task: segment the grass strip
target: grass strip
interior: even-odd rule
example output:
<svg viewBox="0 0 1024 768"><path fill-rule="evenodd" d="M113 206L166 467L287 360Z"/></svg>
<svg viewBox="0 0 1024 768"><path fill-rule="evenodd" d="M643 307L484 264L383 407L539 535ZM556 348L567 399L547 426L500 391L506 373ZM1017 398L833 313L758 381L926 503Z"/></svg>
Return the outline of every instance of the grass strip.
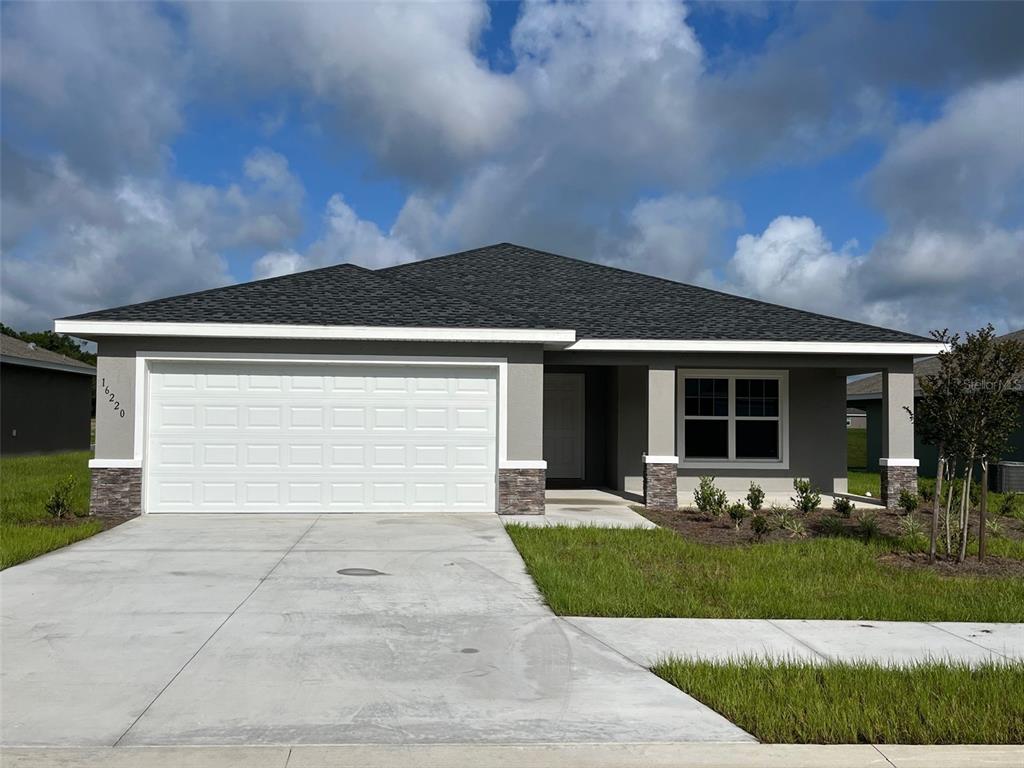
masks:
<svg viewBox="0 0 1024 768"><path fill-rule="evenodd" d="M0 528L0 570L1 570L99 533L104 528L100 522L89 521L74 525L56 526L10 524L4 523Z"/></svg>
<svg viewBox="0 0 1024 768"><path fill-rule="evenodd" d="M1024 580L1010 577L946 576L931 571L890 567L879 562L877 556L887 550L882 546L839 537L731 546L698 545L669 530L617 529L566 526L539 528L511 525L506 528L548 604L560 615L623 617L788 618L913 621L961 621L1024 622Z"/></svg>
<svg viewBox="0 0 1024 768"><path fill-rule="evenodd" d="M886 667L875 664L832 664L821 666L795 661L768 662L754 659L720 662L669 659L652 668L656 674L712 708L763 742L836 744L859 743L898 744L1024 744L1024 663L988 663L974 667L950 662L927 662L908 667Z"/></svg>

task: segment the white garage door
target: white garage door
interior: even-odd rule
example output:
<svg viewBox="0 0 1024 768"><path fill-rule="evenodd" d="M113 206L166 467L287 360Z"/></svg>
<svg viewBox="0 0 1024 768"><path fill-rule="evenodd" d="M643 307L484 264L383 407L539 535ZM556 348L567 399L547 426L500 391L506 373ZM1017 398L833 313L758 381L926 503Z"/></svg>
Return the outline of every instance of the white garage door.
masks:
<svg viewBox="0 0 1024 768"><path fill-rule="evenodd" d="M150 370L145 492L148 512L338 512L495 511L497 389L494 368L423 367L411 365L190 363L154 363Z"/></svg>

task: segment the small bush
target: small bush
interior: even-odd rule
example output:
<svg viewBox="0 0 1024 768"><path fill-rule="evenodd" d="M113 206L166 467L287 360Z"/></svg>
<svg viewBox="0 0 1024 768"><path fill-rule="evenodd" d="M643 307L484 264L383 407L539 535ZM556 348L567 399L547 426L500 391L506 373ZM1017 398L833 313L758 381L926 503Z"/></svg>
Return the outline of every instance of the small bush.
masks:
<svg viewBox="0 0 1024 768"><path fill-rule="evenodd" d="M838 496L833 499L833 510L838 514L844 518L850 518L855 506L851 500L845 497Z"/></svg>
<svg viewBox="0 0 1024 768"><path fill-rule="evenodd" d="M929 503L934 500L936 480L930 478L918 478L918 494L923 501Z"/></svg>
<svg viewBox="0 0 1024 768"><path fill-rule="evenodd" d="M746 499L750 509L754 513L758 512L762 509L765 497L764 490L756 483L751 481Z"/></svg>
<svg viewBox="0 0 1024 768"><path fill-rule="evenodd" d="M767 517L761 514L754 514L751 519L750 526L753 533L758 541L762 540L771 530L771 524Z"/></svg>
<svg viewBox="0 0 1024 768"><path fill-rule="evenodd" d="M58 482L44 505L46 512L57 519L63 519L72 515L72 498L76 485L75 476L69 475L64 479Z"/></svg>
<svg viewBox="0 0 1024 768"><path fill-rule="evenodd" d="M901 518L898 523L901 541L905 549L912 551L919 549L927 540L924 527L921 521L908 514Z"/></svg>
<svg viewBox="0 0 1024 768"><path fill-rule="evenodd" d="M814 511L820 505L821 497L808 479L795 478L793 482L793 486L795 494L791 499L796 507L802 512L807 513Z"/></svg>
<svg viewBox="0 0 1024 768"><path fill-rule="evenodd" d="M1020 519L1024 519L1024 510L1020 509L1020 503L1021 495L1017 492L1011 491L1004 494L998 510L999 515Z"/></svg>
<svg viewBox="0 0 1024 768"><path fill-rule="evenodd" d="M986 520L986 531L989 536L995 538L1000 538L1004 536L1005 532L1005 528L1001 522L998 519L990 518Z"/></svg>
<svg viewBox="0 0 1024 768"><path fill-rule="evenodd" d="M842 521L834 515L829 515L822 519L820 523L820 531L823 535L832 537L841 536L845 533L845 527Z"/></svg>
<svg viewBox="0 0 1024 768"><path fill-rule="evenodd" d="M725 513L728 501L725 491L714 485L715 478L710 476L701 476L697 487L694 492L694 499L697 509L706 517L720 517Z"/></svg>
<svg viewBox="0 0 1024 768"><path fill-rule="evenodd" d="M733 522L737 531L739 530L743 521L749 514L745 506L741 503L733 503L728 508L728 515Z"/></svg>
<svg viewBox="0 0 1024 768"><path fill-rule="evenodd" d="M783 518L780 521L779 525L780 529L787 531L792 538L803 537L807 535L807 530L804 522L791 512L787 511Z"/></svg>
<svg viewBox="0 0 1024 768"><path fill-rule="evenodd" d="M857 522L856 527L857 533L867 540L875 539L880 534L880 526L877 514L870 511L863 511L857 517Z"/></svg>
<svg viewBox="0 0 1024 768"><path fill-rule="evenodd" d="M903 510L905 514L909 515L918 509L919 503L918 495L906 489L901 489L897 504Z"/></svg>

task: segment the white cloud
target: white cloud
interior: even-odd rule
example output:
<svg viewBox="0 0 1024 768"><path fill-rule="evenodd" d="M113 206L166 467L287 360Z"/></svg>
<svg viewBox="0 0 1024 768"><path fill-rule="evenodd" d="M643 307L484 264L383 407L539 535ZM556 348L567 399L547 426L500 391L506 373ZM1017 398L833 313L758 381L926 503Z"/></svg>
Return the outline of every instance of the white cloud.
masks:
<svg viewBox="0 0 1024 768"><path fill-rule="evenodd" d="M352 263L369 268L379 268L414 260L418 255L399 238L391 234L382 233L375 223L360 218L340 195L334 195L328 202L324 218L324 233L303 255L293 250L270 252L256 261L253 268L253 276L258 279L340 263Z"/></svg>
<svg viewBox="0 0 1024 768"><path fill-rule="evenodd" d="M2 263L2 306L4 322L22 328L47 328L53 317L210 287L231 281L223 254L233 249L276 248L294 239L301 223L298 212L302 189L280 156L259 150L246 160L247 179L222 187L184 183L164 178L154 179L124 176L109 188L92 184L61 158L38 170L33 195L21 209L21 235L5 245ZM57 222L48 220L53 210L62 212Z"/></svg>

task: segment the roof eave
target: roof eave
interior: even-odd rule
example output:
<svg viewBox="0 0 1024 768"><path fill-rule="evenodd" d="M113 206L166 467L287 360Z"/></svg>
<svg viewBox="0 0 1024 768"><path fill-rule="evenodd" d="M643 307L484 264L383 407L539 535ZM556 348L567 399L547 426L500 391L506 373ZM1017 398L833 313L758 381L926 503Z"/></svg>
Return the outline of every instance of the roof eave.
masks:
<svg viewBox="0 0 1024 768"><path fill-rule="evenodd" d="M90 376L96 376L96 369L91 367L71 365L58 362L44 361L19 357L5 354L0 354L0 363L7 365L12 365L58 371Z"/></svg>
<svg viewBox="0 0 1024 768"><path fill-rule="evenodd" d="M582 339L566 347L566 351L639 351L662 352L715 352L877 355L921 356L938 354L943 348L942 344L928 341L888 342L781 341L775 340L702 340L598 339Z"/></svg>
<svg viewBox="0 0 1024 768"><path fill-rule="evenodd" d="M116 336L200 337L215 338L314 339L330 340L472 342L533 343L560 345L572 344L576 339L575 331L567 329L522 328L422 327L296 325L200 322L196 323L94 320L69 318L55 320L54 331L88 339Z"/></svg>

